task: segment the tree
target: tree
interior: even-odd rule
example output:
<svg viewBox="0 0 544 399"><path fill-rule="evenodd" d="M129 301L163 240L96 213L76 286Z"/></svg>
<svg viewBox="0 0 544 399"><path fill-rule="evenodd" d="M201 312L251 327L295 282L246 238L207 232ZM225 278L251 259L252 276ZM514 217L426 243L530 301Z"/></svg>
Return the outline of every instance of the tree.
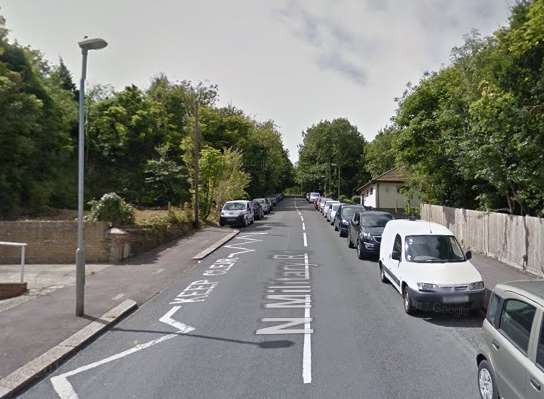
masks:
<svg viewBox="0 0 544 399"><path fill-rule="evenodd" d="M351 125L347 119L340 118L332 121L322 121L306 130L303 134L303 143L299 148L299 163L297 169L297 178L304 191L311 191L320 189L329 193L336 193L338 189L338 180L340 180L340 194L351 196L355 189L369 178L364 166L364 150L366 143L364 138L355 126ZM336 178L340 171L340 179Z"/></svg>
<svg viewBox="0 0 544 399"><path fill-rule="evenodd" d="M381 130L370 143L365 146L365 168L369 175L373 178L378 176L395 167L396 165L396 153L395 142L397 130L394 126L390 126Z"/></svg>

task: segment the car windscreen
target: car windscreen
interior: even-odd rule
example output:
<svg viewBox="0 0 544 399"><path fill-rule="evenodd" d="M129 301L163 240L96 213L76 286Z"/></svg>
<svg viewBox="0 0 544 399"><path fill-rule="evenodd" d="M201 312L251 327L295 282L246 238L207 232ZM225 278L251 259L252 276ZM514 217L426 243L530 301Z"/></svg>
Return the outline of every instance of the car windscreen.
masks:
<svg viewBox="0 0 544 399"><path fill-rule="evenodd" d="M465 257L459 244L454 236L442 235L419 235L415 236L407 236L405 242L406 259L410 262L429 263L460 262L465 261Z"/></svg>
<svg viewBox="0 0 544 399"><path fill-rule="evenodd" d="M366 214L362 213L361 216L361 224L365 226L366 227L385 227L386 223L391 220L392 220L392 215L384 214Z"/></svg>
<svg viewBox="0 0 544 399"><path fill-rule="evenodd" d="M340 206L340 204L334 204L333 203L332 208L333 211L337 211Z"/></svg>
<svg viewBox="0 0 544 399"><path fill-rule="evenodd" d="M263 198L259 198L261 199L256 199L257 202L262 203L266 203L266 200Z"/></svg>
<svg viewBox="0 0 544 399"><path fill-rule="evenodd" d="M232 202L230 203L226 203L223 208L225 210L244 210L246 209L246 205L245 203L237 202Z"/></svg>

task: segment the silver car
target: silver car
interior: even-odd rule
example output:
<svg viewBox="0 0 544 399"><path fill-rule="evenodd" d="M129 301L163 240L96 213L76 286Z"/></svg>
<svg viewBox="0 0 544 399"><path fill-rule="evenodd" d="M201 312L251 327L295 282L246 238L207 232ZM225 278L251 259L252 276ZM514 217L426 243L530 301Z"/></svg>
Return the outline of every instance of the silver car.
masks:
<svg viewBox="0 0 544 399"><path fill-rule="evenodd" d="M508 398L523 399L544 398L544 327L543 323L544 305L544 280L532 280L498 284L495 288L490 297L487 314L483 327L484 344L477 356L478 372L477 382L481 398L485 399Z"/></svg>

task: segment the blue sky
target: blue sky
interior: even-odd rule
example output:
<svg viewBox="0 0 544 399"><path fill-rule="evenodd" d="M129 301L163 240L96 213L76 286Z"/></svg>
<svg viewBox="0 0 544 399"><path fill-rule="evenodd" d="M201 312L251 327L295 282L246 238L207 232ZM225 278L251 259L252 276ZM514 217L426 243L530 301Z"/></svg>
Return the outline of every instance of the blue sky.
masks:
<svg viewBox="0 0 544 399"><path fill-rule="evenodd" d="M506 0L245 0L218 1L156 0L152 2L131 0L2 0L0 11L6 18L11 37L40 50L53 62L61 56L78 80L80 56L77 41L85 35L104 37L110 44L107 49L90 55L89 83L111 84L118 89L133 83L145 88L154 74L165 73L172 80L208 81L219 85L221 104L234 104L259 120L273 119L280 128L292 160L296 160L302 131L320 120L346 116L370 141L388 122L397 107L393 99L401 95L407 82L417 82L425 71L435 70L448 63L451 47L462 44L464 35L475 29L487 35L506 23L512 1Z"/></svg>

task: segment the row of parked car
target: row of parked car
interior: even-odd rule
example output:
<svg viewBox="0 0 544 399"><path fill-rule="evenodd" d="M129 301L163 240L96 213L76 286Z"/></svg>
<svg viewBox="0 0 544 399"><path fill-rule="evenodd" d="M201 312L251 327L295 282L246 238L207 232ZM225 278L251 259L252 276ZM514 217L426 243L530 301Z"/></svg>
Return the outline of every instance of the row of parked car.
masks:
<svg viewBox="0 0 544 399"><path fill-rule="evenodd" d="M254 221L264 219L265 215L270 214L275 206L284 199L283 194L279 193L268 197L258 198L251 200L234 200L225 202L221 210L219 222L220 226L231 225L245 227L254 223Z"/></svg>
<svg viewBox="0 0 544 399"><path fill-rule="evenodd" d="M418 311L445 311L459 307L478 311L487 305L486 317L483 323L483 344L477 354L476 361L478 368L477 380L480 397L484 399L513 398L544 398L544 280L519 281L497 285L491 293L487 304L483 279L471 262L472 255L470 251L464 252L454 234L444 226L426 221L395 218L392 214L368 209L360 205L343 204L332 199L322 197L317 193L308 193L306 197L342 237L346 237L348 247L357 249L358 258L375 257L378 262L379 279L385 283L390 283L401 294L404 311L410 315Z"/></svg>

